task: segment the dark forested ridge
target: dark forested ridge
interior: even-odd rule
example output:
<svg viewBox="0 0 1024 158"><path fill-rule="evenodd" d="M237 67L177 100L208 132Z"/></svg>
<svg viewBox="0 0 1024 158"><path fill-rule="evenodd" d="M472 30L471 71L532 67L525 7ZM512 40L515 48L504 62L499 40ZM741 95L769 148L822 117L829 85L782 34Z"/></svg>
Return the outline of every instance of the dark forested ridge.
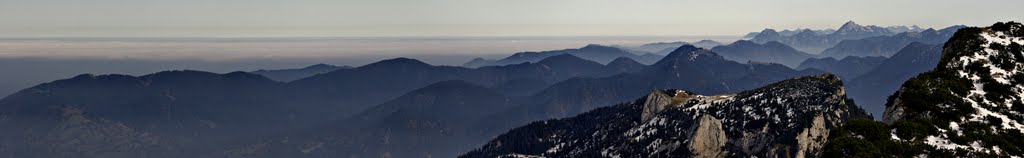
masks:
<svg viewBox="0 0 1024 158"><path fill-rule="evenodd" d="M799 70L806 69L816 69L836 74L846 81L856 78L874 69L887 60L889 58L883 57L862 57L850 56L838 60L832 57L820 58L810 58L802 62L795 68Z"/></svg>
<svg viewBox="0 0 1024 158"><path fill-rule="evenodd" d="M932 45L920 43L911 43L891 57L864 74L860 76L848 80L849 96L853 99L857 101L858 105L875 115L877 120L881 115L884 110L884 105L888 96L897 91L904 82L921 73L934 69L938 63L942 54L942 45Z"/></svg>
<svg viewBox="0 0 1024 158"><path fill-rule="evenodd" d="M717 46L711 49L713 51L726 58L727 59L739 62L749 62L747 61L760 62L777 63L795 68L803 61L815 56L797 50L784 44L778 42L772 41L762 44L758 44L750 41L740 40L728 45Z"/></svg>
<svg viewBox="0 0 1024 158"><path fill-rule="evenodd" d="M516 89L518 93L531 93L556 82L574 77L597 77L613 75L637 69L628 63L609 66L567 55L560 55L534 63L487 67L473 69L457 67L434 66L406 58L387 60L351 69L341 69L286 83L274 81L260 75L241 72L222 74L197 71L170 71L141 76L113 75L80 75L72 78L34 86L0 100L0 124L4 129L0 142L5 149L4 155L15 155L21 157L61 157L66 154L84 157L107 157L101 151L132 155L143 154L164 155L170 157L187 157L199 153L216 151L232 143L320 125L349 117L374 105L386 102L414 89L447 80L462 80L487 87L522 86L522 84L504 84L511 82L521 82L534 88ZM66 141L88 137L88 141L75 144L59 144L54 141ZM19 145L27 142L40 142L40 144ZM105 130L122 132L106 134ZM98 146L103 148L86 148L90 146ZM124 146L112 146L124 142ZM9 151L7 147L18 147ZM47 150L57 152L37 152Z"/></svg>

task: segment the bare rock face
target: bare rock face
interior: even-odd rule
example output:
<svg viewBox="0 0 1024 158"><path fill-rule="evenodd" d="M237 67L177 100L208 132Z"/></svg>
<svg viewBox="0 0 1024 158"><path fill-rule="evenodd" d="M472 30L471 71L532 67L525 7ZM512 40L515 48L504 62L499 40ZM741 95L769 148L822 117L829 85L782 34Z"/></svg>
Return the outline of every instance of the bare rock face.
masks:
<svg viewBox="0 0 1024 158"><path fill-rule="evenodd" d="M804 131L797 135L796 139L798 143L799 147L798 151L796 154L796 158L801 158L808 157L807 153L819 153L823 147L827 140L829 133L829 129L826 128L825 124L825 120L823 116L819 115L814 117L812 124L809 128L804 129Z"/></svg>
<svg viewBox="0 0 1024 158"><path fill-rule="evenodd" d="M693 157L700 158L716 158L725 157L728 152L724 149L728 139L722 125L721 120L709 115L703 115L698 121L698 125L692 137L692 141L689 147L693 153Z"/></svg>
<svg viewBox="0 0 1024 158"><path fill-rule="evenodd" d="M642 118L644 120L649 120L652 116L657 114L666 109L666 107L670 106L672 102L672 97L660 91L654 90L647 96L645 101L643 105Z"/></svg>
<svg viewBox="0 0 1024 158"><path fill-rule="evenodd" d="M677 90L671 95L661 91L657 90L653 90L646 98L643 105L643 112L641 116L642 120L648 120L652 117L658 114L667 109L675 106L679 106L683 103L686 103L694 99L719 99L729 97L732 95L725 95L710 97L696 95L691 92L686 91L682 90Z"/></svg>
<svg viewBox="0 0 1024 158"><path fill-rule="evenodd" d="M769 146L770 140L774 140L768 134L770 128L768 126L764 126L758 131L751 131L743 132L740 139L732 143L738 145L739 149L742 153L758 153L766 149L763 147Z"/></svg>
<svg viewBox="0 0 1024 158"><path fill-rule="evenodd" d="M892 100L892 102L891 106L886 107L886 108L883 114L883 122L889 125L893 124L898 120L902 119L904 114L904 108L899 97L894 97L896 98ZM902 93L898 93L894 95L899 95Z"/></svg>

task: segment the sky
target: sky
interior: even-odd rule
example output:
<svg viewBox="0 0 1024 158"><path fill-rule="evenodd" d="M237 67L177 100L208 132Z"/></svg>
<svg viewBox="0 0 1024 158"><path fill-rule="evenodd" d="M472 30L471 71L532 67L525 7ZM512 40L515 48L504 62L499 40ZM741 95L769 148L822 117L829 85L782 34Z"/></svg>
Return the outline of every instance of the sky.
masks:
<svg viewBox="0 0 1024 158"><path fill-rule="evenodd" d="M1022 20L1024 1L1018 0L854 0L801 0L779 1L757 0L647 0L624 1L620 0L86 0L0 0L0 38L73 37L338 37L411 36L675 36L740 35L765 28L835 28L847 21L884 26L917 24L923 27L943 27L957 24L976 25L988 25L997 21Z"/></svg>

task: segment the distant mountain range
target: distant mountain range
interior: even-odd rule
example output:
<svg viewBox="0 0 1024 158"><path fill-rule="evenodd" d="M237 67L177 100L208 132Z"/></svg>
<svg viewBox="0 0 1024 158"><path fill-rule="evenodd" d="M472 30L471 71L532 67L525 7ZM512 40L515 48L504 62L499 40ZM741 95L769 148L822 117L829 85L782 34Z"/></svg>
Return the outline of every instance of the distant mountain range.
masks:
<svg viewBox="0 0 1024 158"><path fill-rule="evenodd" d="M718 41L708 40L701 40L690 44L696 47L706 49L710 49L717 46L724 45L724 43L716 42Z"/></svg>
<svg viewBox="0 0 1024 158"><path fill-rule="evenodd" d="M308 77L315 75L329 72L340 69L350 69L354 67L346 66L337 66L325 64L318 64L296 69L290 69L268 70L259 70L250 72L250 73L257 74L264 76L272 80L284 82L288 82Z"/></svg>
<svg viewBox="0 0 1024 158"><path fill-rule="evenodd" d="M858 39L870 37L895 34L897 32L893 32L886 28L873 25L860 25L852 21L849 21L841 26L841 27L831 34L828 35L835 36L839 36L845 39Z"/></svg>
<svg viewBox="0 0 1024 158"><path fill-rule="evenodd" d="M376 106L369 111L337 124L357 127L358 131L339 129L319 130L301 133L309 137L293 136L291 143L263 142L282 146L299 146L310 143L324 143L322 147L336 150L314 151L312 155L322 154L327 155L337 152L360 156L371 156L385 154L398 157L409 157L427 155L445 157L452 157L469 150L490 138L513 127L520 126L532 121L573 116L589 110L633 99L652 89L672 87L689 87L699 93L711 94L730 93L764 85L776 81L797 76L817 74L818 71L796 71L777 64L742 64L724 59L709 51L691 46L683 46L661 61L636 72L601 78L576 78L557 83L533 95L520 97L512 97L480 88L464 88L469 90L458 90L442 91L448 87L477 87L461 81L442 82L448 86L435 84L415 91L381 105ZM479 109L450 114L440 115L430 110L443 110L450 106L483 106ZM274 150L267 152L288 155L284 157L309 154L293 151ZM351 142L374 142L387 138L388 143L374 144L352 144ZM677 77L667 77L663 74L681 74ZM458 105L443 105L434 103L452 101L444 103ZM402 102L409 105L397 105ZM707 82L720 83L712 85Z"/></svg>
<svg viewBox="0 0 1024 158"><path fill-rule="evenodd" d="M673 87L685 88L692 92L699 94L718 94L733 93L758 87L793 77L819 74L823 72L813 70L797 71L778 64L744 64L728 60L709 50L697 48L692 46L682 46L664 59L638 72L618 75L602 78L585 78L573 79L558 83L534 95L533 102L507 113L495 116L501 120L510 120L509 127L525 124L530 121L548 118L556 118L572 116L596 108L631 100L652 89L667 89Z"/></svg>
<svg viewBox="0 0 1024 158"><path fill-rule="evenodd" d="M925 30L926 29L920 28L920 27L916 25L913 25L909 27L905 26L896 26L884 27L891 32L895 33L914 32L921 32Z"/></svg>
<svg viewBox="0 0 1024 158"><path fill-rule="evenodd" d="M795 68L799 70L808 69L815 69L833 73L843 79L848 81L857 77L874 69L887 60L889 58L883 57L863 57L850 56L841 59L843 60L837 60L831 57L821 58L810 58L800 63L800 65Z"/></svg>
<svg viewBox="0 0 1024 158"><path fill-rule="evenodd" d="M750 32L746 34L741 38L746 39L750 39L755 37L759 35L761 33L759 32Z"/></svg>
<svg viewBox="0 0 1024 158"><path fill-rule="evenodd" d="M792 36L800 33L805 31L809 31L819 35L823 35L830 34L836 31L835 29L824 29L820 30L808 29L798 29L790 30L786 30L778 31L777 33L782 36ZM750 39L755 37L761 33L759 32L751 32L741 37L745 39Z"/></svg>
<svg viewBox="0 0 1024 158"><path fill-rule="evenodd" d="M632 47L624 46L620 46L620 48L636 50L638 51L651 52L657 54L666 55L674 49L684 45L693 45L690 43L686 42L682 42L676 41L678 42L665 42L649 43L638 46ZM663 52L663 50L667 50L666 49L670 50L667 52Z"/></svg>
<svg viewBox="0 0 1024 158"><path fill-rule="evenodd" d="M839 43L834 46L823 51L822 56L841 58L848 56L880 56L889 57L908 44L914 42L920 42L926 44L941 44L945 42L959 29L966 26L953 26L939 30L929 29L919 32L906 32L891 36L881 36L852 40L845 40Z"/></svg>
<svg viewBox="0 0 1024 158"><path fill-rule="evenodd" d="M793 47L801 51L813 54L820 54L826 49L830 48L839 43L845 40L852 40L882 36L889 36L907 32L917 32L922 29L915 27L896 26L890 27L883 27L871 25L860 25L852 21L849 21L836 30L832 31L819 31L807 29L785 33L776 31L772 29L764 29L750 40L759 43L764 43L772 41L776 41Z"/></svg>
<svg viewBox="0 0 1024 158"><path fill-rule="evenodd" d="M401 157L419 155L456 155L507 129L537 120L572 116L596 108L628 100L652 89L683 87L702 94L730 93L757 87L786 78L821 73L817 71L797 71L778 64L743 64L727 60L708 50L684 45L650 67L622 56L605 65L566 54L553 56L531 63L475 68L434 66L411 59L398 58L349 69L341 69L285 83L270 80L264 76L242 72L219 74L195 71L165 72L140 77L117 75L94 76L86 75L34 87L0 100L1 115L7 118L0 126L10 130L2 135L15 135L20 137L0 139L3 144L19 144L28 141L44 142L56 135L72 136L62 140L91 137L93 145L120 142L138 142L151 139L164 140L129 144L115 151L133 151L124 154L135 155L185 157L204 155L239 156L237 145L247 146L281 140L280 133L299 133L310 137L288 137L296 143L322 143L333 150L292 151L265 150L258 153L291 155L336 155L340 152L361 155L378 155L388 153ZM86 156L113 157L95 153L103 149L85 148L71 144L44 143L19 147L13 155L36 156L41 153L59 155L85 153ZM101 125L86 125L64 130L45 130L82 120L103 120ZM129 137L100 135L90 132L115 127ZM282 149L305 148L310 144L274 143ZM428 110L444 110L465 110L467 115L439 114ZM365 143L392 138L395 144L370 145ZM366 150L353 150L352 141L365 146ZM428 129L441 129L462 134L446 132L430 134ZM472 121L452 122L443 115ZM40 149L56 150L61 152L32 152ZM445 143L462 144L461 150ZM360 122L377 122L366 126L358 126ZM412 140L436 140L436 143L417 141ZM54 120L50 122L34 122L30 120ZM17 134L38 130L37 134ZM258 130L262 132L243 132L247 130ZM323 130L298 130L310 128Z"/></svg>
<svg viewBox="0 0 1024 158"><path fill-rule="evenodd" d="M847 79L849 96L856 101L862 107L869 112L880 118L884 108L883 106L890 95L898 90L901 84L918 74L934 69L938 63L942 54L942 45L932 45L920 43L911 43L892 56L876 66L872 69L855 78ZM846 57L849 58L858 58L856 57Z"/></svg>
<svg viewBox="0 0 1024 158"><path fill-rule="evenodd" d="M464 64L461 66L472 68L487 66L498 66L525 63L526 62L536 62L545 58L558 55L568 54L603 64L606 64L617 58L622 57L630 58L639 62L649 64L661 59L662 55L650 54L651 53L636 54L624 49L616 47L592 44L581 48L536 52L526 52L516 53L511 56L497 60L491 60L479 58L475 59Z"/></svg>
<svg viewBox="0 0 1024 158"><path fill-rule="evenodd" d="M142 76L85 74L34 86L0 100L0 157L458 157L776 157L849 157L853 156L876 157L1007 157L1024 155L1016 144L1024 140L1023 62L1024 24L1000 23L984 28L956 26L940 30L898 26L890 27L864 26L851 22L836 30L763 31L750 40L740 40L726 45L713 41L652 43L636 47L590 45L576 49L518 53L498 60L476 59L463 66L438 66L407 58L388 59L358 67L348 67L319 64L299 69L263 70L222 74L188 70L159 72ZM830 45L823 55L805 53L802 49ZM882 118L883 122L872 121L871 116Z"/></svg>
<svg viewBox="0 0 1024 158"><path fill-rule="evenodd" d="M530 94L553 83L574 77L599 77L619 74L621 70L635 70L636 66L620 60L619 67L610 67L569 55L558 55L538 62L473 69L458 67L434 66L411 59L399 58L350 69L342 69L286 83L273 81L263 76L242 72L219 74L196 71L169 71L139 77L122 75L81 75L73 78L35 86L0 100L0 114L5 120L0 123L5 130L0 135L15 135L19 137L0 139L2 146L24 143L28 141L42 142L56 135L72 136L58 141L88 137L93 145L145 141L144 139L161 139L144 144L126 144L124 149L108 149L137 152L125 154L176 157L190 157L194 154L223 149L222 144L262 137L274 133L307 128L345 118L413 90L442 81L457 79L500 89L509 89L501 86L517 86L508 93ZM100 151L105 149L81 148L68 143L73 149L59 149L61 144L45 143L21 146L14 155L39 154L38 150L60 150L49 154L77 154ZM95 135L97 130L109 130L99 125L84 124L71 129L53 130L59 126L84 120L100 120L127 135L139 135L148 137L126 137L118 135ZM527 84L509 84L511 82L521 82ZM253 129L261 132L245 132ZM33 158L41 155L25 155Z"/></svg>
<svg viewBox="0 0 1024 158"><path fill-rule="evenodd" d="M573 77L601 77L619 74L621 70L630 70L626 68L609 67L596 62L586 60L567 54L563 54L549 57L534 63L525 63L502 66L489 66L472 69L468 68L448 66L434 66L413 59L401 58L382 61L351 69L343 69L298 80L289 83L297 90L316 98L331 98L323 101L307 102L301 104L322 104L347 109L342 111L334 111L331 115L343 117L388 100L415 89L441 81L452 80L463 80L480 85L502 89L507 87L500 86L521 86L516 93L521 94L529 94L540 89L521 89L528 87L541 88ZM535 85L509 85L510 82L529 83Z"/></svg>
<svg viewBox="0 0 1024 158"><path fill-rule="evenodd" d="M724 45L724 44L713 40L700 40L692 43L686 42L661 42L644 44L639 46L631 47L623 47L621 48L635 50L643 52L649 52L660 55L666 55L670 53L676 49L684 45L692 45L699 48L710 49L716 46Z"/></svg>
<svg viewBox="0 0 1024 158"><path fill-rule="evenodd" d="M784 44L772 41L762 44L758 44L750 41L740 40L731 44L714 47L711 50L730 60L741 62L746 62L750 61L761 62L779 63L791 67L796 67L805 60L806 60L815 56L797 50Z"/></svg>
<svg viewBox="0 0 1024 158"><path fill-rule="evenodd" d="M532 121L573 116L597 108L631 100L652 89L684 88L696 94L712 95L734 93L755 88L789 78L823 73L815 69L797 71L780 64L742 63L728 60L714 51L687 45L679 47L660 61L648 66L626 57L616 58L605 65L566 54L551 56L536 62L475 68L436 66L405 58L387 60L354 68L343 68L286 83L273 81L263 76L247 73L215 74L195 71L167 72L138 77L126 76L78 77L54 86L34 87L0 101L10 121L0 124L17 132L62 126L82 119L103 121L72 128L46 132L24 138L3 138L3 142L14 144L31 140L45 142L44 138L60 135L100 138L91 143L135 142L150 139L189 138L182 141L152 141L145 144L124 144L143 148L124 148L120 150L162 154L172 156L192 156L196 154L218 157L259 157L269 155L331 157L341 154L366 156L387 154L400 157L428 155L441 156L455 156L506 130ZM63 151L52 154L72 154L78 152L93 152L99 149L81 148L60 149L52 144L35 144L18 149L46 149ZM129 137L117 137L89 135L88 131L110 130L115 127ZM234 87L202 86L211 81L254 84ZM175 120L188 126L174 125L156 118L140 119L135 115L165 116L163 120ZM272 129L259 129L262 133L236 134L228 138L222 135L264 127L276 127ZM153 133L149 131L187 131L201 129L200 136L183 135L179 132ZM452 111L465 110L466 115L438 115L430 110ZM114 87L98 85L133 85L137 90L96 89ZM52 122L38 123L26 129L24 121L33 119L56 120ZM260 143L273 149L238 153ZM86 92L116 92L124 93L89 94L89 96L106 96L83 101ZM124 107L140 108L128 115L113 109L133 109ZM759 44L746 42L762 49L781 44ZM220 113L235 113L233 119L222 119ZM247 113L229 112L242 107L249 109ZM126 102L107 102L110 97L117 97ZM252 120L262 120L260 125L246 124ZM745 42L738 42L724 47L737 47ZM384 144L366 143L389 139ZM173 154L174 150L185 150L190 152ZM41 112L47 115L24 116ZM175 149L182 145L196 147ZM164 105L150 107L133 105ZM160 111L169 107L175 111ZM280 150L299 148L310 150Z"/></svg>
<svg viewBox="0 0 1024 158"><path fill-rule="evenodd" d="M999 22L990 27L961 29L943 46L941 59L933 70L919 75L907 81L888 99L882 122L873 121L851 101L846 99L843 84L835 75L823 75L787 80L760 88L731 95L699 95L683 90L651 92L648 96L631 102L597 109L571 118L541 121L511 130L479 148L460 157L621 157L625 156L658 157L965 157L1018 157L1024 154L1018 145L1024 138L1024 107L1024 85L1024 62L1024 49L1020 48L1024 40L1024 25L1015 22L1003 23ZM925 44L913 43L891 59L904 60L917 54L928 56L934 47Z"/></svg>

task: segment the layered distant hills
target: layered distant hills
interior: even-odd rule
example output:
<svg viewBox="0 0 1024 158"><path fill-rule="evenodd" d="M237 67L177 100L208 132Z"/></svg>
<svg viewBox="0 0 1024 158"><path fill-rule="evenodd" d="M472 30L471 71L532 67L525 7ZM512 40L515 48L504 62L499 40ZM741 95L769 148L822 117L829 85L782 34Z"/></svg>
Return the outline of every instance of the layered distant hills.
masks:
<svg viewBox="0 0 1024 158"><path fill-rule="evenodd" d="M271 133L300 129L348 117L377 104L383 103L412 90L445 80L462 80L491 87L516 86L514 93L531 93L556 82L574 77L598 77L624 73L620 71L637 69L626 62L610 67L569 55L559 55L534 63L473 69L458 67L433 66L412 59L398 58L349 69L341 69L286 83L271 80L263 76L242 72L219 74L196 71L171 71L142 76L110 75L82 75L29 88L0 100L0 114L5 118L3 135L18 137L3 140L4 146L48 139L54 135L71 135L70 139L89 137L94 145L121 142L143 141L138 138L94 132L104 129L87 124L70 129L54 130L57 126L82 119L102 120L127 133L150 136L144 139L158 139L163 141L149 142L152 148L99 149L79 148L63 150L51 154L79 154L104 150L145 153L178 157L223 147L216 144L259 137ZM45 143L18 147L27 153L39 154L38 150L58 150L60 144ZM508 84L515 82L526 84ZM262 132L244 132L248 130Z"/></svg>
<svg viewBox="0 0 1024 158"><path fill-rule="evenodd" d="M936 67L942 54L942 45L932 45L920 43L912 43L902 49L893 56L876 65L870 70L857 77L848 79L849 91L849 96L858 102L858 104L879 118L882 113L886 99L890 95L896 91L903 82L921 73L926 72Z"/></svg>
<svg viewBox="0 0 1024 158"><path fill-rule="evenodd" d="M539 121L511 130L479 148L460 157L926 157L1017 157L1024 155L1018 143L1024 141L1024 103L1024 67L1024 49L1020 46L1024 41L1024 25L1013 22L996 24L990 27L961 29L943 47L938 66L905 82L887 102L883 122L873 121L850 100L846 100L844 87L839 78L833 75L823 75L786 80L760 88L735 94L709 96L695 94L684 90L664 91L657 90L635 101L598 109L570 118ZM892 59L906 59L917 54L927 54L933 47L923 44L913 44L902 50L901 55Z"/></svg>
<svg viewBox="0 0 1024 158"><path fill-rule="evenodd" d="M955 26L939 30L916 27L860 25L851 21L836 29L767 30L752 34L752 39L732 42L701 41L689 42L663 42L632 46L588 45L582 48L518 53L499 59L475 59L462 66L439 66L408 58L394 58L356 67L319 64L297 69L263 70L222 74L189 70L165 71L141 76L85 74L34 86L0 100L0 157L546 157L836 157L863 156L996 157L1021 156L1022 105L1022 24L1006 22L983 28Z"/></svg>
<svg viewBox="0 0 1024 158"><path fill-rule="evenodd" d="M830 57L822 58L810 58L801 62L799 66L795 69L815 69L833 73L839 76L844 80L848 80L856 78L876 68L889 58L883 57L865 57L849 56L851 57L846 57L839 60Z"/></svg>
<svg viewBox="0 0 1024 158"><path fill-rule="evenodd" d="M657 63L647 66L625 57L618 58L605 65L566 54L551 56L536 62L476 68L436 66L405 58L386 60L354 68L340 69L285 83L271 80L263 76L242 72L219 74L196 71L172 71L143 76L105 75L84 75L30 88L0 100L0 106L3 110L5 134L20 136L2 139L6 146L32 141L44 142L54 135L72 136L68 138L91 137L93 145L120 142L135 142L155 139L138 148L139 144L126 144L126 148L108 149L86 148L70 144L63 145L47 143L18 147L13 155L40 156L78 155L108 157L96 151L113 150L120 154L135 155L149 153L173 157L213 154L219 151L241 150L232 145L249 145L269 142L252 140L278 140L280 133L309 133L300 129L317 128L337 129L328 134L300 134L323 137L291 137L295 142L320 143L332 150L312 150L308 153L285 149L298 148L308 144L276 144L289 147L263 151L268 154L313 154L362 153L357 155L377 155L387 153L395 155L455 155L471 148L468 144L481 143L487 138L510 128L536 120L571 116L595 108L632 99L653 88L683 87L702 94L733 93L792 77L817 74L821 71L797 71L778 64L744 64L727 60L708 50L684 45ZM434 112L422 111L441 107L422 108L429 104L452 106L453 110L468 110L462 118L481 121L451 122L433 119ZM52 130L81 119L104 121L133 137L104 135L91 132L106 129L97 125L76 125L74 129ZM417 126L465 131L477 137L457 137L463 141L441 135L431 136L426 133L390 128L395 127ZM369 145L365 143L395 137L396 145ZM462 149L440 150L446 143L467 145ZM371 125L382 127L356 126L355 122L378 122ZM433 142L406 142L415 139L437 140ZM58 150L43 155L37 150ZM471 100L482 97L502 99ZM52 120L48 122L32 122L32 120ZM262 131L237 134L247 130ZM464 109L478 106L480 110ZM367 129L348 133L352 129ZM363 148L358 150L352 141ZM239 153L226 156L247 155Z"/></svg>
<svg viewBox="0 0 1024 158"><path fill-rule="evenodd" d="M742 40L731 43L733 44L718 46L713 48L712 51L717 52L727 59L735 61L745 62L749 61L779 63L791 67L796 67L805 60L806 60L815 56L797 50L784 44L772 41L763 44L759 44L749 41Z"/></svg>
<svg viewBox="0 0 1024 158"><path fill-rule="evenodd" d="M743 64L727 60L708 50L684 45L659 62L635 72L600 78L577 78L560 82L532 95L516 97L505 95L496 90L486 88L463 81L446 81L419 89L388 102L374 107L365 113L328 125L344 125L352 128L319 129L291 136L289 143L271 142L257 142L252 144L269 143L287 149L311 143L323 143L323 147L333 150L317 150L308 154L320 154L331 155L337 152L360 156L372 156L384 154L399 157L408 157L426 155L445 157L453 157L474 147L492 137L513 127L520 126L532 121L573 116L600 107L634 99L652 88L687 87L701 94L715 94L730 93L761 86L776 81L798 76L818 74L818 71L796 71L779 65ZM270 155L282 154L291 157L307 154L293 150L264 151ZM443 111L462 111L457 113L438 114ZM676 77L666 76L662 74L681 74ZM378 142L373 144L357 143L351 142ZM383 138L391 141L380 142ZM709 85L710 81L718 84ZM707 69L704 65L713 66Z"/></svg>
<svg viewBox="0 0 1024 158"><path fill-rule="evenodd" d="M251 73L261 75L273 80L278 81L284 82L288 82L308 77L315 75L329 72L334 71L340 69L350 69L354 67L346 66L337 66L325 64L318 64L296 69L265 70L260 70L249 72Z"/></svg>
<svg viewBox="0 0 1024 158"><path fill-rule="evenodd" d="M628 50L616 47L592 44L581 48L536 52L523 52L514 54L508 57L496 60L490 60L479 58L474 59L462 65L464 67L469 67L471 68L487 66L498 66L525 63L526 62L536 62L545 58L552 56L567 54L604 64L608 63L619 57L627 57L639 62L649 64L658 60L663 56L649 53L636 54Z"/></svg>
<svg viewBox="0 0 1024 158"><path fill-rule="evenodd" d="M626 49L635 50L639 52L649 52L660 55L666 55L670 53L680 46L687 45L691 45L699 48L710 49L717 46L724 45L724 44L717 41L711 40L701 40L694 42L690 43L686 42L661 42L644 44L639 46L631 47L620 47Z"/></svg>
<svg viewBox="0 0 1024 158"><path fill-rule="evenodd" d="M750 40L759 43L764 43L774 41L788 45L804 52L815 54L819 54L828 49L845 40L852 40L882 36L892 36L900 33L913 32L921 32L923 30L915 26L911 27L900 26L884 27L869 25L862 25L850 21L833 31L818 31L807 29L796 31L793 33L786 33L778 32L773 29L764 29Z"/></svg>
<svg viewBox="0 0 1024 158"><path fill-rule="evenodd" d="M892 56L898 51L911 43L936 44L941 44L951 37L956 30L965 26L960 25L944 28L940 30L930 29L925 29L915 26L896 26L884 27L869 25L861 25L851 21L836 29L817 30L807 29L786 30L779 32L772 29L766 29L759 33L750 33L750 40L740 40L727 45L718 46L713 48L728 59L740 62L755 62L778 63L799 69L815 68L837 74L846 79L851 79L873 68L884 58ZM801 66L804 62L809 65Z"/></svg>
<svg viewBox="0 0 1024 158"><path fill-rule="evenodd" d="M930 29L919 32L906 32L891 36L881 36L852 40L846 40L839 43L834 46L823 51L821 55L829 57L840 58L848 56L891 56L903 47L910 43L917 42L927 44L942 44L952 36L955 31L966 26L954 26L938 30Z"/></svg>

